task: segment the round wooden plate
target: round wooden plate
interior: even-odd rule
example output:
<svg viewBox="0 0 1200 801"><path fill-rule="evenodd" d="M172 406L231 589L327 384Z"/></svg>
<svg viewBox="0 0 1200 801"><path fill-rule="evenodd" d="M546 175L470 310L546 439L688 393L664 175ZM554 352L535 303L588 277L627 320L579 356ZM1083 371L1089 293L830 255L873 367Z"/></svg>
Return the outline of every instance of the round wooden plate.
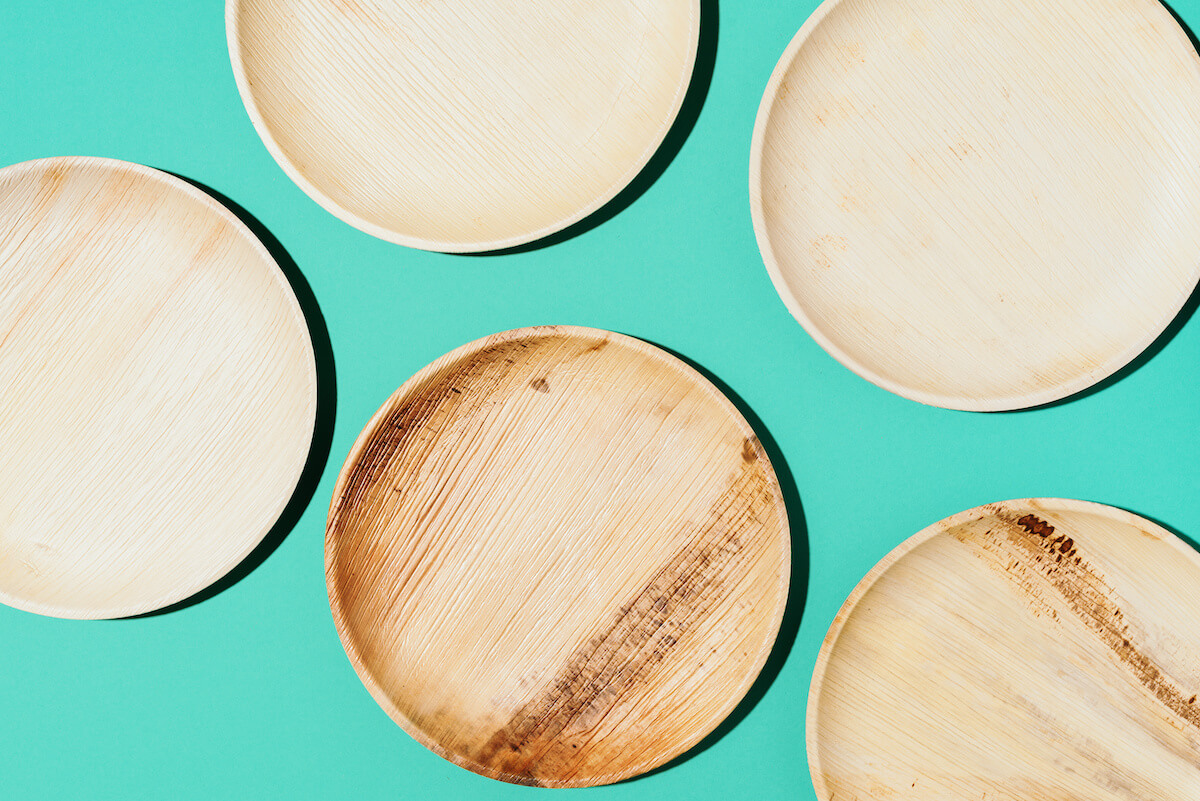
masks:
<svg viewBox="0 0 1200 801"><path fill-rule="evenodd" d="M47 615L78 618L122 617L161 608L202 590L241 561L265 536L294 492L309 450L315 421L316 379L314 355L304 316L283 274L262 245L232 213L187 182L146 167L100 158L51 158L0 169L0 548L0 602Z"/></svg>
<svg viewBox="0 0 1200 801"><path fill-rule="evenodd" d="M928 801L1057 799L1186 801L1200 797L1197 744L1200 739L1200 558L1189 546L1159 526L1128 512L1078 500L1038 499L993 504L966 511L931 526L896 549L858 585L838 615L820 652L809 699L807 727L810 768L821 801L878 798Z"/></svg>
<svg viewBox="0 0 1200 801"><path fill-rule="evenodd" d="M789 528L776 476L750 426L716 388L681 361L643 342L609 332L573 327L543 327L504 332L464 346L428 365L402 386L367 425L343 466L331 506L326 539L327 582L337 629L357 673L380 705L415 739L449 760L486 776L523 784L563 787L609 783L649 770L692 747L730 712L757 677L778 631L786 600L789 574Z"/></svg>
<svg viewBox="0 0 1200 801"><path fill-rule="evenodd" d="M847 367L887 390L932 405L979 411L1021 408L1054 401L1090 386L1131 361L1169 325L1200 278L1200 239L1191 233L1200 214L1200 61L1186 33L1157 0L981 0L969 3L921 0L825 0L792 41L770 80L757 119L751 157L751 204L760 250L785 305L820 345Z"/></svg>
<svg viewBox="0 0 1200 801"><path fill-rule="evenodd" d="M664 139L682 104L695 62L699 32L699 0L625 0L534 3L524 0L467 0L448 4L414 0L226 0L227 37L238 87L253 123L275 159L304 191L334 215L370 234L402 245L447 252L487 251L527 243L561 229L597 210L633 179Z"/></svg>

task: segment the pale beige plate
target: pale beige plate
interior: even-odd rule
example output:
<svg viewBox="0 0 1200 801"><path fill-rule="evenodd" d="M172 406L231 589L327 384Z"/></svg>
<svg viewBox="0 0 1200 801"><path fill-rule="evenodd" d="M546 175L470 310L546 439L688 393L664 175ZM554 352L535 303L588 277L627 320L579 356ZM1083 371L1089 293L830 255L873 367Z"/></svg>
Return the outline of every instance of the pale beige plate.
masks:
<svg viewBox="0 0 1200 801"><path fill-rule="evenodd" d="M1200 702L1200 558L1188 545L1153 522L1114 508L1072 500L1042 499L1005 502L968 510L929 527L896 549L859 584L838 614L819 656L807 708L808 755L817 795L823 801L910 799L924 801L1075 799L1094 801L1192 801L1200 796Z"/></svg>
<svg viewBox="0 0 1200 801"><path fill-rule="evenodd" d="M353 447L335 489L326 536L326 576L336 626L356 671L379 704L413 737L442 756L483 775L516 783L563 787L610 783L656 767L694 745L732 710L760 672L778 630L787 595L790 545L786 513L774 471L751 428L720 392L688 366L653 346L618 334L584 328L548 327L503 332L460 348L419 371L380 409Z"/></svg>
<svg viewBox="0 0 1200 801"><path fill-rule="evenodd" d="M316 372L308 328L289 284L267 251L232 213L192 185L157 170L104 158L56 158L17 164L0 172L0 602L60 618L111 618L152 611L194 594L231 570L263 539L292 495L308 454L315 420Z"/></svg>
<svg viewBox="0 0 1200 801"><path fill-rule="evenodd" d="M461 0L451 3L420 0L226 0L227 38L238 87L253 123L275 159L304 191L334 215L374 236L413 247L450 252L494 250L526 243L561 229L595 211L633 179L664 139L682 104L695 62L699 31L699 0L562 0L548 3L525 0Z"/></svg>
<svg viewBox="0 0 1200 801"><path fill-rule="evenodd" d="M752 145L750 191L756 234L766 265L787 307L821 346L850 369L887 390L924 403L967 410L1001 410L1040 405L1082 390L1126 365L1168 326L1200 278L1200 238L1193 233L1200 215L1200 60L1186 34L1158 0L976 0L826 0L802 28L776 67L760 107Z"/></svg>

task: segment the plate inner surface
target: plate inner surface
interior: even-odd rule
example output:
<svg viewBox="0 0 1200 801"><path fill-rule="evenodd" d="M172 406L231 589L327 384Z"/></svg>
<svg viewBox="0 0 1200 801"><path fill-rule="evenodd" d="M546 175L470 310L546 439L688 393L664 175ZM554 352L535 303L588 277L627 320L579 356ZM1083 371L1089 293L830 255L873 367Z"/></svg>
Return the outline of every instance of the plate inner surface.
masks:
<svg viewBox="0 0 1200 801"><path fill-rule="evenodd" d="M265 249L230 212L185 182L149 168L103 159L61 158L24 163L0 171L0 543L0 600L20 608L65 617L115 617L149 611L192 595L229 571L261 541L291 496L309 451L315 416L315 364L307 327L291 288Z"/></svg>
<svg viewBox="0 0 1200 801"><path fill-rule="evenodd" d="M1200 61L1186 33L1157 0L981 0L972 4L915 0L830 0L805 24L776 69L760 109L752 156L751 199L760 247L778 290L791 311L822 346L851 369L888 390L929 404L975 410L1020 408L1051 401L1083 389L1125 365L1161 333L1183 305L1200 276L1200 239L1191 233L1200 214Z"/></svg>
<svg viewBox="0 0 1200 801"><path fill-rule="evenodd" d="M635 176L664 138L683 102L695 59L699 32L699 0L627 0L532 3L527 0L469 0L453 3L412 0L228 0L227 25L231 56L244 103L272 154L303 189L335 215L374 235L406 245L445 251L489 250L531 241L578 220L610 199Z"/></svg>
<svg viewBox="0 0 1200 801"><path fill-rule="evenodd" d="M787 596L790 536L776 477L751 429L723 396L690 368L650 345L608 332L571 327L509 331L466 346L433 363L404 385L367 427L344 466L331 510L326 546L327 577L335 619L352 662L377 701L417 740L464 767L505 781L552 786L584 786L616 781L659 765L690 747L724 718L753 682L774 640Z"/></svg>
<svg viewBox="0 0 1200 801"><path fill-rule="evenodd" d="M964 799L1193 799L1200 791L1195 745L1200 734L1200 630L1200 560L1185 543L1151 522L1117 509L1075 501L1043 500L995 504L964 513L923 531L883 561L857 588L839 614L819 658L809 702L809 759L821 800L878 798L944 801Z"/></svg>

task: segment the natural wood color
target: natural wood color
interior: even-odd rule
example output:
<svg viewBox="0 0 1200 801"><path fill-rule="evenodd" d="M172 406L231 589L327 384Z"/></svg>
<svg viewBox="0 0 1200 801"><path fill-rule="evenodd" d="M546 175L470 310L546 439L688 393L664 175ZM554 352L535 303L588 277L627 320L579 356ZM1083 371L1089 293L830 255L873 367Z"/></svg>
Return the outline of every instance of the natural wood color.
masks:
<svg viewBox="0 0 1200 801"><path fill-rule="evenodd" d="M1200 60L1187 35L1158 0L979 0L967 3L920 0L826 0L795 37L769 81L756 124L751 156L751 204L760 250L777 289L791 312L823 348L853 371L887 390L928 404L970 410L1013 409L1054 401L1090 386L1129 363L1169 325L1200 278L1200 238L1193 233L1200 211Z"/></svg>
<svg viewBox="0 0 1200 801"><path fill-rule="evenodd" d="M1040 499L993 504L966 511L923 530L887 557L860 583L837 616L819 656L809 699L807 728L809 761L818 797L824 801L875 801L879 799L1025 801L1084 799L1091 801L1190 801L1200 797L1200 701L1200 557L1185 543L1156 524L1119 509L1079 501Z"/></svg>
<svg viewBox="0 0 1200 801"><path fill-rule="evenodd" d="M226 0L227 35L234 72L248 114L274 158L304 191L334 215L374 236L413 247L450 252L493 250L527 243L561 229L595 211L631 181L662 142L683 103L697 52L700 0L568 0L544 4L520 0L460 0L451 4L416 0Z"/></svg>
<svg viewBox="0 0 1200 801"><path fill-rule="evenodd" d="M288 501L306 460L315 421L316 379L313 351L303 313L276 263L242 223L216 201L183 181L147 167L104 159L52 158L0 169L0 601L22 609L60 617L109 618L151 611L190 596L225 574L260 543Z"/></svg>
<svg viewBox="0 0 1200 801"><path fill-rule="evenodd" d="M777 634L787 596L790 545L786 513L775 474L751 428L717 389L681 361L645 343L609 332L569 327L546 327L506 332L469 344L433 362L404 384L370 422L347 458L334 493L326 539L327 582L337 628L356 671L379 704L413 737L442 756L484 775L516 783L563 787L610 783L656 767L695 744L728 714L753 683Z"/></svg>

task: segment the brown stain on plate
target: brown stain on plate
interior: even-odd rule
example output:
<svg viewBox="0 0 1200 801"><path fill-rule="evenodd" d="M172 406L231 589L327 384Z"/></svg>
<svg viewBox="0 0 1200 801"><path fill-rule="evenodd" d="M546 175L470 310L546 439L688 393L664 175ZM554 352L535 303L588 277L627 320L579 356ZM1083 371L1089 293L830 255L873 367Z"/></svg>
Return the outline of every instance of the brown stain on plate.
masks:
<svg viewBox="0 0 1200 801"><path fill-rule="evenodd" d="M547 686L523 706L470 758L509 779L524 784L536 784L539 775L560 776L571 773L588 755L588 735L608 716L624 708L720 601L729 579L737 575L743 562L756 557L760 543L747 543L743 538L744 524L773 503L773 488L759 461L746 462L726 492L715 502L700 530L591 636L573 652Z"/></svg>
<svg viewBox="0 0 1200 801"><path fill-rule="evenodd" d="M1122 610L1123 600L1105 578L1080 552L1076 540L1037 515L1030 512L1020 516L1008 509L997 508L992 511L1001 525L990 530L982 540L977 535L954 532L957 539L974 547L974 552L1007 576L1017 581L1037 607L1068 610L1104 643L1134 679L1185 724L1200 729L1200 711L1191 700L1196 694L1184 690L1145 653L1139 643L1146 637L1131 625Z"/></svg>
<svg viewBox="0 0 1200 801"><path fill-rule="evenodd" d="M749 686L775 634L786 596L787 518L771 466L743 419L690 369L649 346L585 329L547 328L507 333L472 344L430 365L385 404L343 470L326 529L326 570L335 621L356 670L396 721L435 752L485 776L533 786L588 786L624 779L678 754L697 727L707 732L723 715L725 694ZM424 598L440 565L462 564L452 555L495 537L499 552L535 560L541 549L586 548L558 565L547 564L545 581L562 581L583 609L533 640L521 640L520 614L546 615L541 600L522 593L499 599L506 630L488 629L490 617L464 609L451 626L424 614ZM586 501L627 507L637 517L616 527L574 532L591 519L568 520L579 502L578 487L546 465L546 455L587 464L612 443L625 443L603 459L621 479L610 496ZM496 528L485 517L493 505L502 511L525 475L559 488L559 494L530 508L538 524L526 529L518 511ZM608 426L554 425L562 434L529 449L523 443L563 409L592 421L597 414L629 416L628 433L615 435ZM479 593L512 587L512 563L485 555ZM455 662L463 692L448 689L439 666ZM408 631L442 631L429 645L402 643ZM646 502L658 484L675 494L670 503ZM612 565L587 561L592 551L618 555ZM681 487L677 470L662 470L662 458L695 479ZM680 442L681 448L663 451L662 442ZM689 723L670 710L687 710ZM481 450L480 441L504 443Z"/></svg>
<svg viewBox="0 0 1200 801"><path fill-rule="evenodd" d="M231 238L228 224L223 220L219 220L207 233L197 246L194 259L197 265L208 264L217 256L220 248L228 243Z"/></svg>
<svg viewBox="0 0 1200 801"><path fill-rule="evenodd" d="M816 266L823 270L831 269L834 265L834 260L838 254L843 253L847 250L849 243L845 237L830 234L815 238L810 244L810 255Z"/></svg>
<svg viewBox="0 0 1200 801"><path fill-rule="evenodd" d="M403 400L387 413L354 464L334 505L327 528L327 542L345 536L345 529L349 522L342 513L366 502L378 479L387 474L393 462L411 455L413 450L426 446L429 438L419 435L434 418L447 418L452 415L468 417L485 402L489 389L500 385L522 365L521 355L526 346L520 340L497 343L467 356L459 362L427 378L420 391ZM357 573L349 570L338 577L346 608L355 608L361 589ZM373 550L386 550L388 542L358 545Z"/></svg>
<svg viewBox="0 0 1200 801"><path fill-rule="evenodd" d="M65 163L54 163L44 169L39 179L39 206L49 207L61 193L70 175L70 168Z"/></svg>

